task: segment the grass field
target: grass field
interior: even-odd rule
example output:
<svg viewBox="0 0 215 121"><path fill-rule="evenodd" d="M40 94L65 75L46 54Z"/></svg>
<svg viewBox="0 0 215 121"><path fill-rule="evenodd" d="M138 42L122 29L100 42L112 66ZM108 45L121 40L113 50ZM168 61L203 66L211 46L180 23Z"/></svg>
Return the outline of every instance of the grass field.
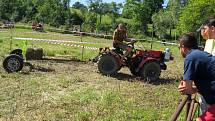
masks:
<svg viewBox="0 0 215 121"><path fill-rule="evenodd" d="M177 91L180 76L182 75L183 61L176 46L165 46L157 43L153 43L153 49L163 50L168 47L172 50L175 60L167 63L167 70L162 72L161 75L160 80L156 82L147 82L137 77L131 75L131 74L127 68L123 68L118 74L112 77L104 76L98 73L96 65L87 61L86 62L45 60L35 61L30 61L32 64L49 69L55 70L53 71L47 72L36 70L29 72L27 66L21 72L9 74L5 72L2 66L0 66L0 120L13 120L24 121L39 120L37 121L46 120L91 121L159 121L167 121L175 110L176 107L182 97ZM36 38L54 40L70 40L80 42L81 38L78 36L66 35L55 33L41 33L23 29L4 30L0 29L0 63L2 63L4 56L8 54L10 50L11 35L13 39L11 48L22 48L25 41L15 40L14 38L22 37L25 38ZM68 47L61 45L54 45L43 42L31 41L27 41L27 47L34 46L42 47L46 56L70 55L73 58L81 59L81 48ZM97 44L84 44L84 46L100 47L111 46L111 40L87 37L83 37L81 41L88 42L93 42ZM87 60L97 55L98 51L84 49L84 60ZM150 43L145 43L137 42L138 46L141 47L150 48ZM183 114L179 119L179 121L183 121Z"/></svg>

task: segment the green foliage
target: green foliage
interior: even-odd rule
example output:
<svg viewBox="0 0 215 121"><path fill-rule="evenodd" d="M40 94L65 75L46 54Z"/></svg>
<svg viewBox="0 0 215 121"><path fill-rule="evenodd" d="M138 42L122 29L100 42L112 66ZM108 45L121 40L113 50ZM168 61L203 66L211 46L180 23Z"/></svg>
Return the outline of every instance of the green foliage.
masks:
<svg viewBox="0 0 215 121"><path fill-rule="evenodd" d="M88 13L86 17L85 24L84 22L84 27L83 28L87 29L84 31L89 30L91 30L89 31L94 32L95 30L97 18L96 14L92 13Z"/></svg>
<svg viewBox="0 0 215 121"><path fill-rule="evenodd" d="M95 24L96 30L98 32L100 32L100 30L105 31L110 30L110 29L113 25L114 23L115 25L116 19L117 19L119 15L119 11L122 6L121 4L116 4L116 2L108 3L103 3L102 0L89 0L89 12L95 13L96 17L98 15L96 22L96 26ZM112 24L103 23L102 20L103 15L105 15L105 14L110 16L110 18L113 24L111 25Z"/></svg>
<svg viewBox="0 0 215 121"><path fill-rule="evenodd" d="M158 11L162 8L162 6L163 0L146 0L142 1L138 0L126 0L126 2L124 6L123 13L122 13L124 17L131 18L135 21L133 26L133 30L140 30L145 33L147 33L147 24L151 23L151 18L152 14Z"/></svg>
<svg viewBox="0 0 215 121"><path fill-rule="evenodd" d="M25 10L26 10L24 6L23 7L24 1L25 0L12 0L14 1L8 0L1 0L0 3L0 18L5 20L20 21L23 17L24 15L25 17Z"/></svg>
<svg viewBox="0 0 215 121"><path fill-rule="evenodd" d="M0 3L0 18L5 19L3 20L8 20L17 22L23 20L26 22L30 21L34 21L43 22L49 24L53 26L59 27L61 25L65 25L68 20L70 15L69 12L69 1L71 0L65 0L61 1L55 0L26 0L12 0L14 1L8 0L1 0Z"/></svg>
<svg viewBox="0 0 215 121"><path fill-rule="evenodd" d="M152 18L153 24L155 28L156 34L160 36L161 35L166 35L167 30L169 30L173 29L175 24L176 24L174 20L174 16L171 11L168 11L162 10L152 16Z"/></svg>
<svg viewBox="0 0 215 121"><path fill-rule="evenodd" d="M199 28L202 23L210 16L214 16L215 14L215 4L214 0L191 0L187 3L189 4L182 10L179 20L179 22L177 28L181 33L190 32L195 32L197 28Z"/></svg>
<svg viewBox="0 0 215 121"><path fill-rule="evenodd" d="M87 6L84 5L79 2L75 2L72 7L73 8L78 9L82 11L87 11Z"/></svg>
<svg viewBox="0 0 215 121"><path fill-rule="evenodd" d="M72 26L73 25L82 25L84 21L84 15L83 17L82 12L76 9L77 10L73 10L71 16L70 20L71 19Z"/></svg>
<svg viewBox="0 0 215 121"><path fill-rule="evenodd" d="M180 0L170 0L168 4L168 7L165 9L161 10L157 13L153 14L152 18L153 24L155 28L156 33L158 36L162 35L166 35L168 30L170 30L170 33L172 29L174 29L178 22L179 15L180 11L181 6L182 8L182 3L181 5ZM171 33L170 34L171 36Z"/></svg>

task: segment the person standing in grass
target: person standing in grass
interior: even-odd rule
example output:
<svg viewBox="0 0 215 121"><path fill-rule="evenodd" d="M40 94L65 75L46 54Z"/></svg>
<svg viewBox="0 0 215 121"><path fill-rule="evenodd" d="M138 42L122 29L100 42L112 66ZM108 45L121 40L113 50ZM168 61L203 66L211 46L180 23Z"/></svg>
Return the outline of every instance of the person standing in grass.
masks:
<svg viewBox="0 0 215 121"><path fill-rule="evenodd" d="M204 50L205 51L213 55L214 57L215 55L215 17L211 17L207 19L203 24L198 31L201 31L201 35L206 41L205 45ZM208 107L206 102L204 98L201 95L199 99L200 107L200 112L201 114L204 113L207 108Z"/></svg>
<svg viewBox="0 0 215 121"><path fill-rule="evenodd" d="M213 55L214 57L215 55L215 17L210 17L210 18L206 20L202 26L200 28L202 37L206 40L204 51L205 51Z"/></svg>
<svg viewBox="0 0 215 121"><path fill-rule="evenodd" d="M129 55L132 50L131 46L130 48L125 42L124 44L124 41L131 42L132 40L128 38L126 30L123 24L121 22L117 27L115 31L114 30L113 39L113 47L115 48L119 48L126 51L124 55L123 56L125 57Z"/></svg>
<svg viewBox="0 0 215 121"><path fill-rule="evenodd" d="M186 95L187 94L191 94L198 93L203 96L208 106L207 110L199 117L198 116L197 121L215 121L215 57L208 53L203 51L199 51L198 46L197 40L193 35L189 34L183 34L179 39L179 46L181 55L185 58L184 63L184 71L183 80L181 80L179 85L178 87L178 91L182 94ZM195 86L193 84L194 82Z"/></svg>

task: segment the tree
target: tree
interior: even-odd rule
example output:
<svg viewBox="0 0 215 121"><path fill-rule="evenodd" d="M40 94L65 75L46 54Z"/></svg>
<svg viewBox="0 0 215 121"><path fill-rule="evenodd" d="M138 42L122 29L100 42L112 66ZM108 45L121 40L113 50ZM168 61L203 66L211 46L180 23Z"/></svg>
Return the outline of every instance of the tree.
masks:
<svg viewBox="0 0 215 121"><path fill-rule="evenodd" d="M130 18L134 20L135 21L135 25L132 26L136 29L139 29L145 33L147 32L147 24L152 23L151 17L153 14L154 13L159 11L162 7L163 0L126 0L126 2L123 11L123 16L128 16L125 18Z"/></svg>
<svg viewBox="0 0 215 121"><path fill-rule="evenodd" d="M109 6L110 6L110 9L109 13L112 19L113 26L117 25L116 24L116 19L118 18L120 13L120 9L123 7L121 3L117 4L116 2L111 2Z"/></svg>
<svg viewBox="0 0 215 121"><path fill-rule="evenodd" d="M210 16L215 16L215 10L214 5L215 7L215 2L212 0L190 0L185 8L183 9L179 18L179 22L177 26L177 28L181 33L188 32L195 32L198 27L199 29L199 27L203 22L204 21Z"/></svg>
<svg viewBox="0 0 215 121"><path fill-rule="evenodd" d="M87 7L83 4L82 4L79 2L75 2L72 6L72 8L78 9L83 11L87 11Z"/></svg>
<svg viewBox="0 0 215 121"><path fill-rule="evenodd" d="M86 17L84 25L86 29L87 28L92 32L94 32L96 27L96 25L97 17L95 13L91 13L89 12L86 16Z"/></svg>
<svg viewBox="0 0 215 121"><path fill-rule="evenodd" d="M26 8L24 20L26 22L33 20L35 20L36 13L38 12L37 9L36 4L35 6L34 1L30 0L28 0L28 1L24 3L24 5Z"/></svg>
<svg viewBox="0 0 215 121"><path fill-rule="evenodd" d="M174 27L173 21L173 17L170 11L160 10L159 12L154 14L152 17L153 24L155 28L157 35L165 35L167 31L167 29L170 29Z"/></svg>
<svg viewBox="0 0 215 121"><path fill-rule="evenodd" d="M82 25L84 21L84 18L80 16L77 12L73 12L71 15L71 21L72 25Z"/></svg>
<svg viewBox="0 0 215 121"><path fill-rule="evenodd" d="M160 10L157 14L156 12L152 17L152 20L155 27L156 31L158 35L165 35L168 30L169 30L170 33L169 34L171 37L171 30L174 29L178 22L178 20L181 8L184 6L184 1L182 5L181 0L170 0L166 9L164 9Z"/></svg>
<svg viewBox="0 0 215 121"><path fill-rule="evenodd" d="M42 5L37 6L37 9L38 11L36 15L36 19L37 21L41 21L45 23L47 23L53 26L58 27L62 25L63 25L67 24L65 23L70 19L69 0L65 0L61 1L57 0L46 0L41 4L42 3L37 3Z"/></svg>
<svg viewBox="0 0 215 121"><path fill-rule="evenodd" d="M95 14L99 15L99 20L97 20L96 27L96 28L98 32L101 24L102 16L104 12L103 7L104 7L104 3L103 5L102 0L89 0L90 5L89 6L89 11L92 12L97 13Z"/></svg>
<svg viewBox="0 0 215 121"><path fill-rule="evenodd" d="M23 0L1 0L0 3L0 18L6 20L16 21L20 21L23 17L25 15L24 10L25 12L25 8L23 6Z"/></svg>

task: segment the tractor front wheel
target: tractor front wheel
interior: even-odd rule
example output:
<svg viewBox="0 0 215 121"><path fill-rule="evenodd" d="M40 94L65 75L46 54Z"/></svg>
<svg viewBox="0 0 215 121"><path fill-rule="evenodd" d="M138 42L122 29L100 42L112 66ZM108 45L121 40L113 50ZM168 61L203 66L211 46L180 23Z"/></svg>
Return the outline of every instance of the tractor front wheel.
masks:
<svg viewBox="0 0 215 121"><path fill-rule="evenodd" d="M145 64L144 65L141 69L140 72L141 77L142 77L148 81L154 81L158 80L161 72L161 69L159 64L155 62L148 62Z"/></svg>
<svg viewBox="0 0 215 121"><path fill-rule="evenodd" d="M117 60L111 55L105 55L101 56L98 62L98 68L99 72L105 75L109 75L114 74L119 70L119 66Z"/></svg>

